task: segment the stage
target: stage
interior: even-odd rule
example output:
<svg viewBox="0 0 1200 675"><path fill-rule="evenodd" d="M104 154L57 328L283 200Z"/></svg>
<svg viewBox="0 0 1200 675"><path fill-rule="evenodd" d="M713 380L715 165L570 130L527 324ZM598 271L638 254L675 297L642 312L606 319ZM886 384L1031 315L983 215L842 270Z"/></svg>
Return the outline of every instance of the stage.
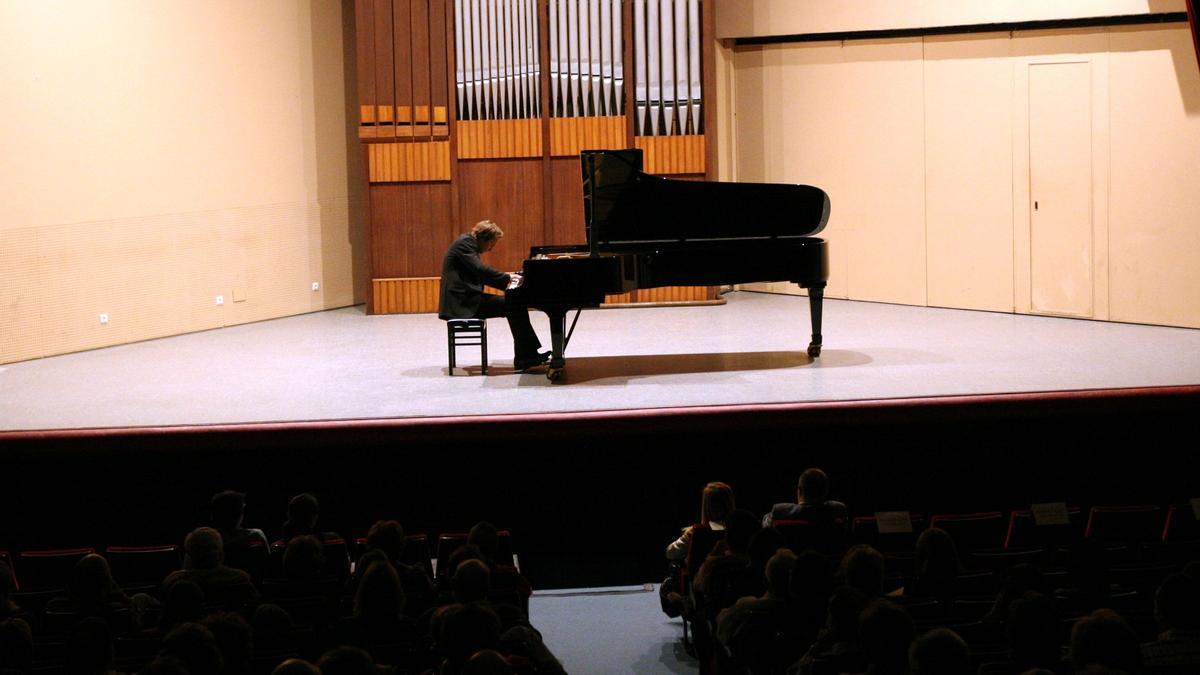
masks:
<svg viewBox="0 0 1200 675"><path fill-rule="evenodd" d="M489 320L489 376L480 375L478 348L461 348L456 376L448 378L445 324L432 315L366 316L360 306L0 366L0 431L300 423L351 420L396 420L744 406L862 402L1088 392L1200 385L1200 330L833 300L825 300L823 353L815 361L806 355L810 329L807 298L744 292L727 293L725 305L585 310L568 348L565 380L551 384L541 370L513 373L511 338L504 320ZM534 311L534 328L548 342L546 317Z"/></svg>

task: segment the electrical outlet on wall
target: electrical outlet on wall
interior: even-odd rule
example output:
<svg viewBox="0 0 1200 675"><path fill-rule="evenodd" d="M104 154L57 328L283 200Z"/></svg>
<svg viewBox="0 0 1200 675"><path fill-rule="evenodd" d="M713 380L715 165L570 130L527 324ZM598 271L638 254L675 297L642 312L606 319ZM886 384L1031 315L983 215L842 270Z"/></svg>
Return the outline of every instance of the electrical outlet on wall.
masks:
<svg viewBox="0 0 1200 675"><path fill-rule="evenodd" d="M316 281L313 281L311 285L312 291L318 291L320 288L320 283Z"/></svg>
<svg viewBox="0 0 1200 675"><path fill-rule="evenodd" d="M102 325L107 325L109 322L109 315L106 313L99 313L99 323Z"/></svg>
<svg viewBox="0 0 1200 675"><path fill-rule="evenodd" d="M218 306L223 306L224 302L224 296L222 295L217 295L215 299L215 304Z"/></svg>

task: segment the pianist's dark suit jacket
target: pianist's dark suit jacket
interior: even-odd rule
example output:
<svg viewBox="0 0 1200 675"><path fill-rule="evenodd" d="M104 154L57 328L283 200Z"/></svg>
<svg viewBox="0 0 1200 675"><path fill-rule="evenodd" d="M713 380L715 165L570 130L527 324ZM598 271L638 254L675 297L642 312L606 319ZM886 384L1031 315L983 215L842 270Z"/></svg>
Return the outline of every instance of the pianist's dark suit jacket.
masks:
<svg viewBox="0 0 1200 675"><path fill-rule="evenodd" d="M471 318L475 317L482 299L484 285L503 290L510 282L510 275L488 266L481 260L479 243L471 234L467 233L457 238L446 253L442 264L439 312L440 319Z"/></svg>

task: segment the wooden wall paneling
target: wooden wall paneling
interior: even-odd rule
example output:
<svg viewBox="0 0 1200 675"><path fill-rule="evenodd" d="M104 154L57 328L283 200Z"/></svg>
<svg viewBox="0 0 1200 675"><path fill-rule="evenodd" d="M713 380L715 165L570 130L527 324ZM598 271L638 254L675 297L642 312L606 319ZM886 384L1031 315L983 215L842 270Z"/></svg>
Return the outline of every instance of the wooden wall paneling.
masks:
<svg viewBox="0 0 1200 675"><path fill-rule="evenodd" d="M542 241L548 243L558 243L555 231L556 224L554 210L556 187L553 180L553 165L550 151L550 121L552 114L550 107L550 82L549 7L548 0L538 0L537 4L539 20L538 43L539 61L541 65L540 72L539 128L541 145L541 157L543 216Z"/></svg>
<svg viewBox="0 0 1200 675"><path fill-rule="evenodd" d="M432 134L437 136L446 134L450 107L450 92L454 87L454 71L449 66L453 57L453 28L452 15L447 15L447 5L445 0L432 0L429 11L430 59L430 95ZM438 48L439 42L444 48Z"/></svg>
<svg viewBox="0 0 1200 675"><path fill-rule="evenodd" d="M636 91L634 71L635 67L635 46L633 37L634 25L633 2L622 2L622 25L624 34L622 38L623 44L624 101L625 121L624 148L634 147L636 102L635 97Z"/></svg>
<svg viewBox="0 0 1200 675"><path fill-rule="evenodd" d="M447 129L449 134L448 161L450 176L450 219L437 234L449 245L461 226L460 211L460 190L459 169L457 145L461 140L458 134L458 123L457 96L451 93L456 87L455 79L458 65L456 61L454 0L444 0L442 4L444 20L446 74L444 80L448 87L446 104L447 108Z"/></svg>
<svg viewBox="0 0 1200 675"><path fill-rule="evenodd" d="M716 84L715 41L716 37L714 0L701 0L701 63L702 77L701 134L706 140L704 147L704 170L707 180L716 180L718 173L716 164L717 152L717 134L719 125L715 123L716 116L712 114L716 95ZM707 122L711 115L713 121L712 125Z"/></svg>
<svg viewBox="0 0 1200 675"><path fill-rule="evenodd" d="M549 227L546 238L547 243L554 245L582 244L587 242L584 219L583 204L583 195L580 159L576 157L553 158L550 162L551 206Z"/></svg>
<svg viewBox="0 0 1200 675"><path fill-rule="evenodd" d="M372 221L371 266L373 278L407 276L406 264L403 257L402 224L406 216L405 186L390 184L372 184L368 192L372 207Z"/></svg>
<svg viewBox="0 0 1200 675"><path fill-rule="evenodd" d="M411 70L410 80L412 89L412 120L414 137L428 137L432 135L431 51L433 47L431 36L430 0L410 0Z"/></svg>
<svg viewBox="0 0 1200 675"><path fill-rule="evenodd" d="M396 136L412 136L413 128L413 65L416 36L413 35L413 6L418 5L427 0L393 0L392 5L392 17L391 40L395 50L392 54L392 75L396 83Z"/></svg>
<svg viewBox="0 0 1200 675"><path fill-rule="evenodd" d="M376 118L375 109L375 70L374 47L374 0L357 0L355 4L356 24L356 67L360 117L359 121L361 134L365 125L374 126ZM375 131L372 127L369 133L373 136Z"/></svg>
<svg viewBox="0 0 1200 675"><path fill-rule="evenodd" d="M373 12L374 22L374 58L376 121L379 126L376 131L376 137L395 136L395 80L393 50L393 16L391 0L374 0Z"/></svg>
<svg viewBox="0 0 1200 675"><path fill-rule="evenodd" d="M684 136L639 136L634 139L635 147L643 149L643 170L648 173L665 175L676 174L706 174L706 137L702 135L688 135Z"/></svg>
<svg viewBox="0 0 1200 675"><path fill-rule="evenodd" d="M509 271L519 269L531 246L544 243L543 226L542 161L538 159L509 159L505 160L476 160L459 162L461 232L479 220L492 219L506 232L503 242L489 257L489 264L498 269Z"/></svg>

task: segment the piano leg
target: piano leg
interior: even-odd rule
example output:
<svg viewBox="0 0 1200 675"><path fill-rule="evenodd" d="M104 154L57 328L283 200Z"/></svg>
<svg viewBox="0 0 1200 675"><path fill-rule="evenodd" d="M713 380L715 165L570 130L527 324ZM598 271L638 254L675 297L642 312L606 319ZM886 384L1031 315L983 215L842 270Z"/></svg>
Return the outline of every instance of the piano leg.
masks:
<svg viewBox="0 0 1200 675"><path fill-rule="evenodd" d="M826 282L819 282L808 287L812 333L812 340L808 348L807 353L812 359L820 356L822 341L821 327L822 317L823 294Z"/></svg>
<svg viewBox="0 0 1200 675"><path fill-rule="evenodd" d="M551 342L552 356L548 365L547 376L552 382L560 378L565 368L564 352L565 348L565 322L566 310L544 310L548 317L551 334Z"/></svg>

